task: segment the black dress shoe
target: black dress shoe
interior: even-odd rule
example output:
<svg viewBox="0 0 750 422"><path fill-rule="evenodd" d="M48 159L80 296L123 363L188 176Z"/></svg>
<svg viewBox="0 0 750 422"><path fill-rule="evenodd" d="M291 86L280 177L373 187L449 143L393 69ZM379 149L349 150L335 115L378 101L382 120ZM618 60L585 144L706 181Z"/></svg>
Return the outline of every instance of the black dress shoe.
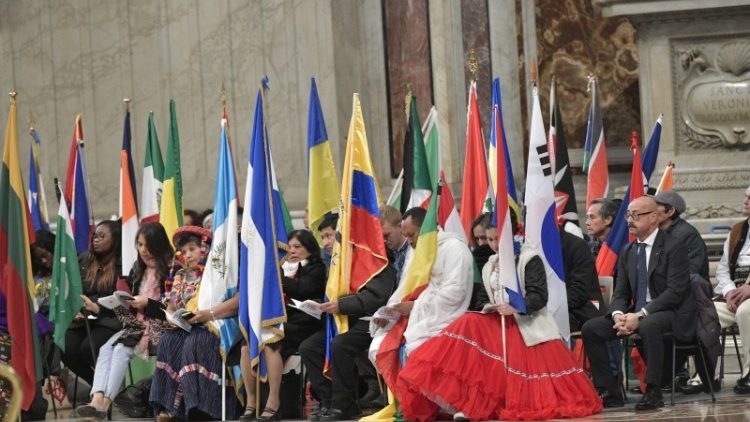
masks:
<svg viewBox="0 0 750 422"><path fill-rule="evenodd" d="M655 410L659 408L664 406L664 404L661 389L657 386L653 386L649 385L646 392L641 399L635 406L635 410L639 411L646 410Z"/></svg>
<svg viewBox="0 0 750 422"><path fill-rule="evenodd" d="M624 406L624 402L623 398L619 392L612 392L606 389L599 390L599 396L602 402L604 408L615 408Z"/></svg>
<svg viewBox="0 0 750 422"><path fill-rule="evenodd" d="M737 394L750 394L750 373L747 374L749 375L746 375L738 380L734 388L734 392Z"/></svg>
<svg viewBox="0 0 750 422"><path fill-rule="evenodd" d="M356 419L357 415L356 412L346 412L340 409L330 408L326 413L322 414L318 420L322 422L329 422Z"/></svg>
<svg viewBox="0 0 750 422"><path fill-rule="evenodd" d="M312 411L309 415L309 420L315 422L320 421L320 418L323 414L327 413L328 409L327 407L321 407L316 410Z"/></svg>

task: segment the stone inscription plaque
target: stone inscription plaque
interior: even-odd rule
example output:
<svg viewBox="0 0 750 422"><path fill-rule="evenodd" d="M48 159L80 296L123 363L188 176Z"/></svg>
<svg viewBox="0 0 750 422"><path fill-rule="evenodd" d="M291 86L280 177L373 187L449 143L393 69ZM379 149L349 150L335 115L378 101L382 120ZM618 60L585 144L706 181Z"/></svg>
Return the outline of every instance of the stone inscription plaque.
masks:
<svg viewBox="0 0 750 422"><path fill-rule="evenodd" d="M689 149L711 149L716 148L739 149L750 149L750 84L750 41L743 40L715 43L708 42L702 45L691 44L677 47L675 52L680 62L678 79L678 106L680 118L677 134L682 135L684 143Z"/></svg>

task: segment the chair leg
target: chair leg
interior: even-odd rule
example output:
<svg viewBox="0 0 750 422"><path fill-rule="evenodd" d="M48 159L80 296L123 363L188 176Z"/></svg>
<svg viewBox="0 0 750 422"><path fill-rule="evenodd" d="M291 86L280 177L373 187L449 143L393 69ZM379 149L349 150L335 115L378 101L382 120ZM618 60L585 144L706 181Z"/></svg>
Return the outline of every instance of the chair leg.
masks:
<svg viewBox="0 0 750 422"><path fill-rule="evenodd" d="M629 359L630 359L628 351L629 345L629 340L626 338L623 344L623 353L624 367L624 371L625 389L629 391Z"/></svg>
<svg viewBox="0 0 750 422"><path fill-rule="evenodd" d="M672 338L672 396L670 400L670 404L674 407L674 380L677 373L677 345L674 338Z"/></svg>
<svg viewBox="0 0 750 422"><path fill-rule="evenodd" d="M702 343L699 339L698 341L698 349L705 377L708 382L709 391L711 395L712 403L716 401L713 389L713 383L714 379L708 371L708 362L705 356Z"/></svg>
<svg viewBox="0 0 750 422"><path fill-rule="evenodd" d="M73 399L72 406L75 410L76 407L77 399L77 393L79 377L80 376L76 375L74 381Z"/></svg>
<svg viewBox="0 0 750 422"><path fill-rule="evenodd" d="M737 343L737 338L735 333L733 331L732 335L736 352L737 356L740 374L740 376L744 375L744 370L741 358L742 355L739 349L739 347Z"/></svg>
<svg viewBox="0 0 750 422"><path fill-rule="evenodd" d="M719 381L723 383L724 373L725 354L726 340L726 331L722 330L721 335L721 339L720 344L721 346L719 358L720 359L719 374Z"/></svg>

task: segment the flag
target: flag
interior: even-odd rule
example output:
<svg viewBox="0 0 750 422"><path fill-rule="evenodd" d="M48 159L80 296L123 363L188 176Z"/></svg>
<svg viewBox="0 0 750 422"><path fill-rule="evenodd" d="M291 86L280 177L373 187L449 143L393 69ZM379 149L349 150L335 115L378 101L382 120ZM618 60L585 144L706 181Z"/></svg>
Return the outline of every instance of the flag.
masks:
<svg viewBox="0 0 750 422"><path fill-rule="evenodd" d="M437 214L437 224L443 231L453 233L460 237L466 243L465 233L458 212L455 207L455 202L450 187L445 180L444 170L442 164L442 156L440 148L440 143L438 121L438 110L433 105L423 125L422 130L430 177L430 184L434 189L442 180L442 186L440 190L439 200Z"/></svg>
<svg viewBox="0 0 750 422"><path fill-rule="evenodd" d="M154 122L153 112L149 112L147 132L147 142L144 163L142 183L141 212L141 223L159 221L160 205L163 191L164 165L158 138Z"/></svg>
<svg viewBox="0 0 750 422"><path fill-rule="evenodd" d="M21 173L21 166L18 153L15 97L11 101L6 129L3 153L3 166L0 175L0 274L0 289L6 298L8 321L8 332L13 341L12 347L11 364L20 380L23 394L22 409L29 409L36 392L36 384L42 375L32 293L34 289L30 251L30 234L31 229Z"/></svg>
<svg viewBox="0 0 750 422"><path fill-rule="evenodd" d="M263 86L258 92L250 147L241 235L240 292L239 318L249 347L253 372L262 379L266 379L266 367L263 351L266 345L280 341L284 335L282 324L287 320L281 283L280 261L285 254L286 234L284 227L278 185L276 181L268 139L267 128L264 121L265 107L264 91L268 79L264 79Z"/></svg>
<svg viewBox="0 0 750 422"><path fill-rule="evenodd" d="M164 227L171 243L172 236L175 230L183 224L182 185L180 158L180 144L176 112L176 105L174 100L170 100L170 124L168 138L168 142L164 174L163 190L160 210L159 221Z"/></svg>
<svg viewBox="0 0 750 422"><path fill-rule="evenodd" d="M401 206L401 195L403 187L403 182L404 172L403 167L395 181L386 204L394 207L400 210Z"/></svg>
<svg viewBox="0 0 750 422"><path fill-rule="evenodd" d="M89 249L91 235L94 229L93 220L93 213L88 198L88 183L85 169L84 142L81 115L79 114L76 118L74 133L72 138L66 175L66 182L64 196L69 205L71 222L74 232L77 253L80 254Z"/></svg>
<svg viewBox="0 0 750 422"><path fill-rule="evenodd" d="M612 276L614 272L621 247L625 244L628 237L627 223L625 215L630 202L630 187L628 187L616 216L612 224L612 227L605 240L596 259L596 265L598 276ZM655 124L641 160L641 165L643 176L643 180L649 181L655 167L658 155L662 125L662 116L660 115Z"/></svg>
<svg viewBox="0 0 750 422"><path fill-rule="evenodd" d="M597 89L597 83L596 78L591 77L589 80L589 88L592 94L592 101L588 116L588 123L584 148L583 163L582 169L583 173L588 175L587 182L587 187L586 210L594 199L603 198L607 196L609 186L608 167L605 143L605 137L602 122L599 93Z"/></svg>
<svg viewBox="0 0 750 422"><path fill-rule="evenodd" d="M432 193L431 181L422 129L417 109L416 97L410 93L408 97L408 121L404 145L404 163L401 202L401 212L403 213L410 208L422 206Z"/></svg>
<svg viewBox="0 0 750 422"><path fill-rule="evenodd" d="M501 144L503 148L503 155L505 158L505 168L506 174L504 178L506 182L506 186L505 190L508 195L508 204L520 219L521 213L521 208L518 201L509 153L507 140L504 129L504 123L502 111L501 87L500 78L494 78L492 88L492 115L491 119L488 161L492 190L496 194L501 189L497 184L497 172L498 166L496 161L498 160L497 145Z"/></svg>
<svg viewBox="0 0 750 422"><path fill-rule="evenodd" d="M559 103L556 98L556 88L555 79L553 76L550 94L551 109L550 114L549 149L553 152L553 156L554 180L554 185L556 208L556 216L557 222L560 227L566 222L571 222L578 225L578 215L577 206L573 182L570 167L566 138Z"/></svg>
<svg viewBox="0 0 750 422"><path fill-rule="evenodd" d="M648 181L644 176L642 169L641 156L638 136L636 131L633 131L631 135L631 150L634 156L632 165L631 176L629 191L629 203L640 197L645 195L645 192L648 187ZM629 233L629 241L631 242L636 239L635 235Z"/></svg>
<svg viewBox="0 0 750 422"><path fill-rule="evenodd" d="M120 157L121 164L120 171L119 206L119 216L121 220L121 243L127 247L121 248L121 261L122 275L128 275L137 258L137 249L130 246L136 244L136 235L139 226L138 219L138 211L136 201L137 196L135 178L131 150L130 110L125 113L124 124L123 139Z"/></svg>
<svg viewBox="0 0 750 422"><path fill-rule="evenodd" d="M437 212L441 187L441 184L437 184L435 195L432 195L422 226L421 226L417 243L412 260L402 281L404 283L402 301L411 301L415 300L427 286L430 280L433 266L436 259L438 246L437 229Z"/></svg>
<svg viewBox="0 0 750 422"><path fill-rule="evenodd" d="M82 292L82 282L75 245L73 231L67 207L65 201L60 201L57 223L57 235L55 241L55 245L51 283L50 308L49 312L50 320L54 325L54 343L65 351L65 334L75 315L84 305L80 296Z"/></svg>
<svg viewBox="0 0 750 422"><path fill-rule="evenodd" d="M525 198L526 219L525 230L526 235L525 242L534 247L538 252L544 263L547 275L548 297L547 308L553 315L563 338L567 340L570 334L567 304L564 270L559 231L555 219L556 207L554 198L553 175L536 86L533 93L533 108L531 117L529 151Z"/></svg>
<svg viewBox="0 0 750 422"><path fill-rule="evenodd" d="M308 114L307 146L308 150L308 210L309 226L319 243L323 242L317 228L327 213L338 212L339 202L339 184L330 143L328 137L323 114L318 95L315 79L311 78L310 100Z"/></svg>
<svg viewBox="0 0 750 422"><path fill-rule="evenodd" d="M662 177L658 186L656 193L668 190L673 190L673 174L674 164L672 161L668 161Z"/></svg>
<svg viewBox="0 0 750 422"><path fill-rule="evenodd" d="M499 281L508 294L509 304L520 312L525 313L526 309L525 301L516 269L513 239L515 228L511 227L510 211L511 207L511 196L508 189L509 184L507 178L509 174L506 167L507 160L507 148L496 148L494 158L497 190L495 192L495 205L492 216L492 223L497 227L498 245L497 253L498 257L498 266L500 270ZM493 127L502 127L500 108L496 104L493 108ZM520 214L516 214L516 221L520 220Z"/></svg>
<svg viewBox="0 0 750 422"><path fill-rule="evenodd" d="M357 293L367 282L384 269L388 263L379 217L377 184L370 156L365 126L358 94L354 93L353 98L353 108L347 140L347 144L342 177L341 204L337 241L334 246L326 289L326 296L330 302L342 296ZM336 314L328 318L328 356L330 356L330 343L335 335L348 332L348 316Z"/></svg>
<svg viewBox="0 0 750 422"><path fill-rule="evenodd" d="M41 142L38 132L33 127L29 130L33 140L30 150L29 177L29 187L28 191L29 207L31 218L32 226L35 231L43 229L48 231L49 227L48 222L49 221L43 179L39 163L39 158L40 154L39 150Z"/></svg>
<svg viewBox="0 0 750 422"><path fill-rule="evenodd" d="M490 186L485 153L485 148L476 90L476 81L471 81L467 117L466 147L460 214L461 219L467 239L474 239L471 232L471 223L476 217L488 209L487 204L488 195Z"/></svg>
<svg viewBox="0 0 750 422"><path fill-rule="evenodd" d="M206 265L202 275L201 286L198 295L198 309L210 309L234 296L238 291L239 257L237 226L237 189L234 164L228 137L227 120L221 119L221 127L219 153L216 175L211 248L206 260L211 265ZM207 323L207 328L220 338L220 353L225 359L231 349L240 339L240 330L237 318L216 319ZM239 367L233 367L230 373L235 380L240 380L241 374Z"/></svg>

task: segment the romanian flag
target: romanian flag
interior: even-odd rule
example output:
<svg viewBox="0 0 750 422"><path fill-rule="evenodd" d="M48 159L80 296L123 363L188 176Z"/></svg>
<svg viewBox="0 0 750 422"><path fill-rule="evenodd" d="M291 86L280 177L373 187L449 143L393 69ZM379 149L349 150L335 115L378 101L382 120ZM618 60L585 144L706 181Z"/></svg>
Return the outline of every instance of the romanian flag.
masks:
<svg viewBox="0 0 750 422"><path fill-rule="evenodd" d="M29 409L36 392L36 384L42 375L32 293L35 289L31 266L30 245L31 228L24 190L18 153L15 98L12 96L6 129L2 170L0 174L0 274L0 289L6 298L9 335L13 338L11 364L20 379L23 392L22 409Z"/></svg>
<svg viewBox="0 0 750 422"><path fill-rule="evenodd" d="M502 189L507 192L509 205L515 212L517 216L521 216L521 210L516 191L511 162L509 155L508 144L504 128L504 122L502 112L501 85L499 78L494 78L492 88L492 115L491 119L488 161L489 171L492 185L492 190L495 194ZM505 175L502 179L506 181L506 185L503 189L497 184L498 179L497 172L499 167L497 161L500 156L505 157ZM502 145L503 150L502 155L497 151L498 145Z"/></svg>
<svg viewBox="0 0 750 422"><path fill-rule="evenodd" d="M280 261L285 255L287 236L283 223L280 195L275 175L265 120L265 101L264 92L267 88L267 78L263 79L263 86L258 92L252 133L251 137L241 234L239 277L239 318L243 332L248 343L253 373L261 379L266 379L266 365L263 351L266 345L280 341L284 338L283 323L287 320L281 281Z"/></svg>
<svg viewBox="0 0 750 422"><path fill-rule="evenodd" d="M157 134L154 122L153 112L149 112L147 134L147 140L142 180L141 215L142 223L155 221L159 221L160 204L162 195L164 172L164 164Z"/></svg>
<svg viewBox="0 0 750 422"><path fill-rule="evenodd" d="M29 131L33 139L30 152L29 175L29 187L28 191L29 207L32 225L35 231L43 229L49 230L48 219L48 214L43 179L39 163L39 149L41 144L41 140L38 133L32 126Z"/></svg>
<svg viewBox="0 0 750 422"><path fill-rule="evenodd" d="M594 199L603 198L607 196L609 186L608 165L605 143L605 137L603 128L600 101L596 78L591 77L589 81L589 89L592 94L592 101L588 116L588 123L584 148L582 171L588 175L587 184L586 210Z"/></svg>
<svg viewBox="0 0 750 422"><path fill-rule="evenodd" d="M79 255L88 249L90 244L90 238L94 228L93 221L93 213L87 196L88 188L88 183L85 169L84 148L84 142L81 115L79 114L76 118L74 133L72 138L66 176L66 182L64 196L69 206L71 221L75 235L76 249Z"/></svg>
<svg viewBox="0 0 750 422"><path fill-rule="evenodd" d="M668 190L673 190L673 174L674 164L672 161L668 161L665 170L658 187L656 193Z"/></svg>
<svg viewBox="0 0 750 422"><path fill-rule="evenodd" d="M163 189L159 219L171 241L172 236L177 228L183 225L182 184L180 161L180 144L176 112L175 100L170 100L170 122L167 151L165 165Z"/></svg>
<svg viewBox="0 0 750 422"><path fill-rule="evenodd" d="M631 192L631 188L628 187L616 216L612 224L612 227L601 248L596 260L596 265L598 276L612 276L614 272L621 247L627 242L628 236L627 223L625 215L630 202ZM641 162L642 176L645 184L649 180L655 168L660 142L660 137L662 125L660 116L657 120L651 135L649 142L646 147Z"/></svg>
<svg viewBox="0 0 750 422"><path fill-rule="evenodd" d="M133 265L137 258L137 252L135 247L132 246L136 244L136 235L139 225L136 201L137 196L134 169L131 151L131 143L130 110L125 113L122 148L120 155L121 166L120 171L119 206L119 214L121 221L121 242L125 247L121 247L122 261L122 275L128 275Z"/></svg>
<svg viewBox="0 0 750 422"><path fill-rule="evenodd" d="M365 126L358 94L353 95L353 110L348 134L341 191L341 207L339 221L340 240L335 243L326 290L326 297L332 301L342 296L357 293L367 282L384 269L388 263L379 217L379 197L372 163L370 156ZM335 322L335 331L332 335L348 332L348 320L346 315L333 315Z"/></svg>
<svg viewBox="0 0 750 422"><path fill-rule="evenodd" d="M471 226L472 221L479 215L488 210L487 201L489 197L489 180L483 135L476 90L476 82L472 81L470 86L469 101L467 117L466 149L460 210L460 215L467 239L472 239Z"/></svg>
<svg viewBox="0 0 750 422"><path fill-rule="evenodd" d="M402 213L411 208L422 206L432 193L432 187L430 173L423 136L422 127L419 118L415 96L409 95L408 99L409 105L408 123L406 132L404 148L404 163L400 207Z"/></svg>
<svg viewBox="0 0 750 422"><path fill-rule="evenodd" d="M321 240L317 227L323 220L326 213L339 211L339 184L330 143L328 137L323 114L318 95L315 79L311 78L310 98L308 114L307 144L308 150L308 205L309 227L320 244Z"/></svg>

